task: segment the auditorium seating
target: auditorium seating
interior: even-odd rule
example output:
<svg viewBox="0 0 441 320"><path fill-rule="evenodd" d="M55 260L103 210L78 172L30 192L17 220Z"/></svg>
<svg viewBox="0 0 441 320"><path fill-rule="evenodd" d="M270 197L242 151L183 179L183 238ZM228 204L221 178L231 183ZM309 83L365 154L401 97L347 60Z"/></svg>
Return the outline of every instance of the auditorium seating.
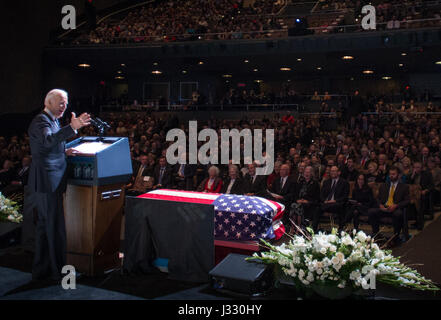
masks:
<svg viewBox="0 0 441 320"><path fill-rule="evenodd" d="M290 2L285 0L275 1L264 0L245 1L241 4L223 0L207 5L203 0L183 1L177 6L171 2L153 1L152 3L110 16L102 21L96 29L89 32L78 30L83 33L72 42L76 44L88 44L131 43L165 41L224 40L274 38L287 37L288 29L294 18L292 10L285 16L284 9ZM377 7L377 30L384 30L394 28L408 29L413 28L440 27L441 21L439 13L441 5L435 1L423 5L417 1L408 1L401 3L386 0L373 2ZM355 2L340 1L319 1L307 16L308 26L314 35L325 34L337 32L354 32L362 30L360 26L361 6L355 7ZM302 10L298 16L305 16ZM193 15L193 19L187 15Z"/></svg>

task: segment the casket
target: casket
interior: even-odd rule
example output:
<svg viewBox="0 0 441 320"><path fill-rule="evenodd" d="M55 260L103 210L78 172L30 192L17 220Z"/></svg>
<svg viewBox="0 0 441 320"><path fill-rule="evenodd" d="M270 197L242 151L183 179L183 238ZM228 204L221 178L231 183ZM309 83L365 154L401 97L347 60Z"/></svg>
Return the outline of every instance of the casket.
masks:
<svg viewBox="0 0 441 320"><path fill-rule="evenodd" d="M160 189L138 196L142 198L191 203L209 204L213 206L215 211L214 226L215 226L214 235L216 240L241 241L252 241L261 238L269 240L273 239L277 240L285 233L285 228L281 220L285 211L284 205L261 197L237 195L225 194L219 194L196 192L164 189Z"/></svg>

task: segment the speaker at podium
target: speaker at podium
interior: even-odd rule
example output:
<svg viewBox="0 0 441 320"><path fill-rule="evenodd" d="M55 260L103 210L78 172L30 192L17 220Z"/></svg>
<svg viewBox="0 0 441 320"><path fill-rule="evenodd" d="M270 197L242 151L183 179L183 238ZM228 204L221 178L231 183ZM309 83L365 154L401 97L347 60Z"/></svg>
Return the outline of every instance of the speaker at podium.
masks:
<svg viewBox="0 0 441 320"><path fill-rule="evenodd" d="M75 156L69 156L67 160L67 188L64 201L67 243L67 263L74 266L76 270L91 276L101 274L105 271L120 266L119 256L121 227L124 199L124 186L130 179L132 175L132 165L128 138L118 137L82 137L67 144L65 148L73 148L76 152Z"/></svg>

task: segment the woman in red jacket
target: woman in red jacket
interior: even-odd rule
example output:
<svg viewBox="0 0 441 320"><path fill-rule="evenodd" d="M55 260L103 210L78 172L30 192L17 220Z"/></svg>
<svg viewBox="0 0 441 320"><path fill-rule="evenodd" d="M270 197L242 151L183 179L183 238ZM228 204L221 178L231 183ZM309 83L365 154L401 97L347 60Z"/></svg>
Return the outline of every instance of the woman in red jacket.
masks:
<svg viewBox="0 0 441 320"><path fill-rule="evenodd" d="M209 177L203 180L199 186L197 190L197 191L201 192L214 193L218 193L221 191L223 182L222 181L219 177L219 171L218 167L214 166L212 166L208 169L208 173Z"/></svg>

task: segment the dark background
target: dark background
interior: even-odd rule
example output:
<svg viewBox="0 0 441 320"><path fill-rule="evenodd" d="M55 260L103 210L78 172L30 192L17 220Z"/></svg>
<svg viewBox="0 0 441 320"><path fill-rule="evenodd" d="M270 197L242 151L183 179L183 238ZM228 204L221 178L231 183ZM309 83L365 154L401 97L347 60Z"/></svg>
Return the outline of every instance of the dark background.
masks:
<svg viewBox="0 0 441 320"><path fill-rule="evenodd" d="M43 0L39 1L31 0L1 0L0 5L0 25L2 46L0 59L1 63L0 102L0 114L11 113L24 113L41 108L44 95L42 84L42 77L45 71L42 67L42 54L44 47L48 45L51 37L61 25L62 16L61 10L64 5L73 5L77 11L77 16L81 17L84 13L84 0ZM124 1L120 0L93 0L97 11ZM78 24L81 19L76 19Z"/></svg>

